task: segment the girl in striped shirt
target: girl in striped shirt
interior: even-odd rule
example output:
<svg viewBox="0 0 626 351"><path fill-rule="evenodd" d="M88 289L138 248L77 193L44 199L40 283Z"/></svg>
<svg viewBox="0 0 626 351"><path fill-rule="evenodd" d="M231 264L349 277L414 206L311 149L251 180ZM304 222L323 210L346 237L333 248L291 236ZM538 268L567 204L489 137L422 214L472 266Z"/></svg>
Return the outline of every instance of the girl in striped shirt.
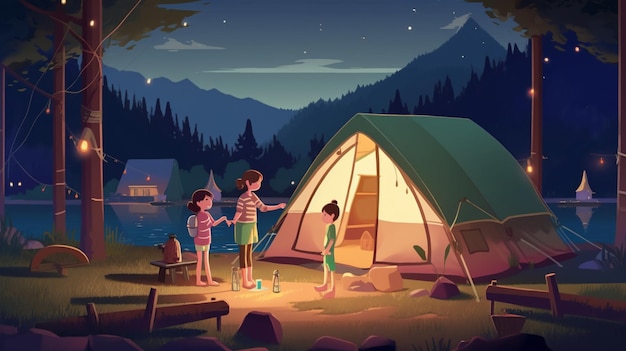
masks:
<svg viewBox="0 0 626 351"><path fill-rule="evenodd" d="M263 178L262 174L256 170L251 169L244 172L241 178L236 179L236 185L239 190L247 189L238 199L237 204L236 211L232 220L235 225L234 234L234 238L239 247L239 257L242 280L242 287L250 289L256 287L252 275L252 245L258 241L257 218L257 208L263 212L286 208L284 202L276 205L265 205L254 192L260 189Z"/></svg>

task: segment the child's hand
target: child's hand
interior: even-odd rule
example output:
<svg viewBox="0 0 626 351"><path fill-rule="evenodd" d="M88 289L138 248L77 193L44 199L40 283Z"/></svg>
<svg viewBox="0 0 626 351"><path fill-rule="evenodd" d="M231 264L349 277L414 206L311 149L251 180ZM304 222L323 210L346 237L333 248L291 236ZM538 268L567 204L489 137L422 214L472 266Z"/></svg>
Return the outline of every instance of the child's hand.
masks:
<svg viewBox="0 0 626 351"><path fill-rule="evenodd" d="M226 223L228 227L230 227L232 223L232 221L228 220L226 220Z"/></svg>
<svg viewBox="0 0 626 351"><path fill-rule="evenodd" d="M280 209L284 209L286 207L286 203L282 203L278 204L278 205Z"/></svg>

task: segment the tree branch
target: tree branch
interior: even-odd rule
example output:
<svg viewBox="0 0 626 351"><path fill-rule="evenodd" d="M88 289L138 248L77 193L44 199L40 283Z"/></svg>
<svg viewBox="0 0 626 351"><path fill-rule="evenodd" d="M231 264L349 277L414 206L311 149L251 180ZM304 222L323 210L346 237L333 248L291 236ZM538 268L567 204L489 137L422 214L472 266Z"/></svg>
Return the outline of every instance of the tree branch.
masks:
<svg viewBox="0 0 626 351"><path fill-rule="evenodd" d="M57 101L59 97L56 97L43 90L22 77L22 76L12 70L7 66L2 63L0 63L0 64L6 71L8 73L15 77L18 80L30 88L36 91L46 97L52 100Z"/></svg>
<svg viewBox="0 0 626 351"><path fill-rule="evenodd" d="M66 23L72 22L76 24L81 25L82 21L80 18L56 11L57 12L46 11L35 6L31 4L25 0L19 0L19 2L27 8L31 10L40 14L48 16L60 21Z"/></svg>
<svg viewBox="0 0 626 351"><path fill-rule="evenodd" d="M66 26L74 38L78 40L83 47L89 47L89 46L82 36L76 32L73 28L69 26L69 23L72 22L79 25L83 25L81 19L73 16L68 15L60 11L46 11L35 6L31 4L25 0L19 0L19 2L27 8L35 12L49 17L56 21L61 23Z"/></svg>

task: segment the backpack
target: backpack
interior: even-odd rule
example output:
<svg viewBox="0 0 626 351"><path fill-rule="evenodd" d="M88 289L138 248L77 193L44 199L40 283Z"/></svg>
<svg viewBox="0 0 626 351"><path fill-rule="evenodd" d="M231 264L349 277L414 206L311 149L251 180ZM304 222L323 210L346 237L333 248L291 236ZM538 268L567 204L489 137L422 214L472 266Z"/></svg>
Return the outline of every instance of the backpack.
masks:
<svg viewBox="0 0 626 351"><path fill-rule="evenodd" d="M197 233L197 218L195 214L193 214L189 216L187 220L187 227L189 235L193 238L196 237Z"/></svg>
<svg viewBox="0 0 626 351"><path fill-rule="evenodd" d="M163 247L163 261L166 263L176 263L182 261L182 256L180 243L175 236L170 235L170 238L166 242Z"/></svg>

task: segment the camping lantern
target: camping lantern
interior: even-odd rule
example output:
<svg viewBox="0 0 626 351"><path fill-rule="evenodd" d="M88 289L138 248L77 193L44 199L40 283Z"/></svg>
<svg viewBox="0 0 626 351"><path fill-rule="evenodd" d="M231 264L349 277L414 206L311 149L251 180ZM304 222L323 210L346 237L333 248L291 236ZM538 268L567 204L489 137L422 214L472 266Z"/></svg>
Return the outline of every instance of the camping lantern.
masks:
<svg viewBox="0 0 626 351"><path fill-rule="evenodd" d="M240 286L239 273L237 267L232 267L231 278L231 290L234 291L238 291L240 290Z"/></svg>
<svg viewBox="0 0 626 351"><path fill-rule="evenodd" d="M278 270L274 270L273 273L272 285L272 289L274 293L279 293L280 291L280 285L279 272Z"/></svg>

